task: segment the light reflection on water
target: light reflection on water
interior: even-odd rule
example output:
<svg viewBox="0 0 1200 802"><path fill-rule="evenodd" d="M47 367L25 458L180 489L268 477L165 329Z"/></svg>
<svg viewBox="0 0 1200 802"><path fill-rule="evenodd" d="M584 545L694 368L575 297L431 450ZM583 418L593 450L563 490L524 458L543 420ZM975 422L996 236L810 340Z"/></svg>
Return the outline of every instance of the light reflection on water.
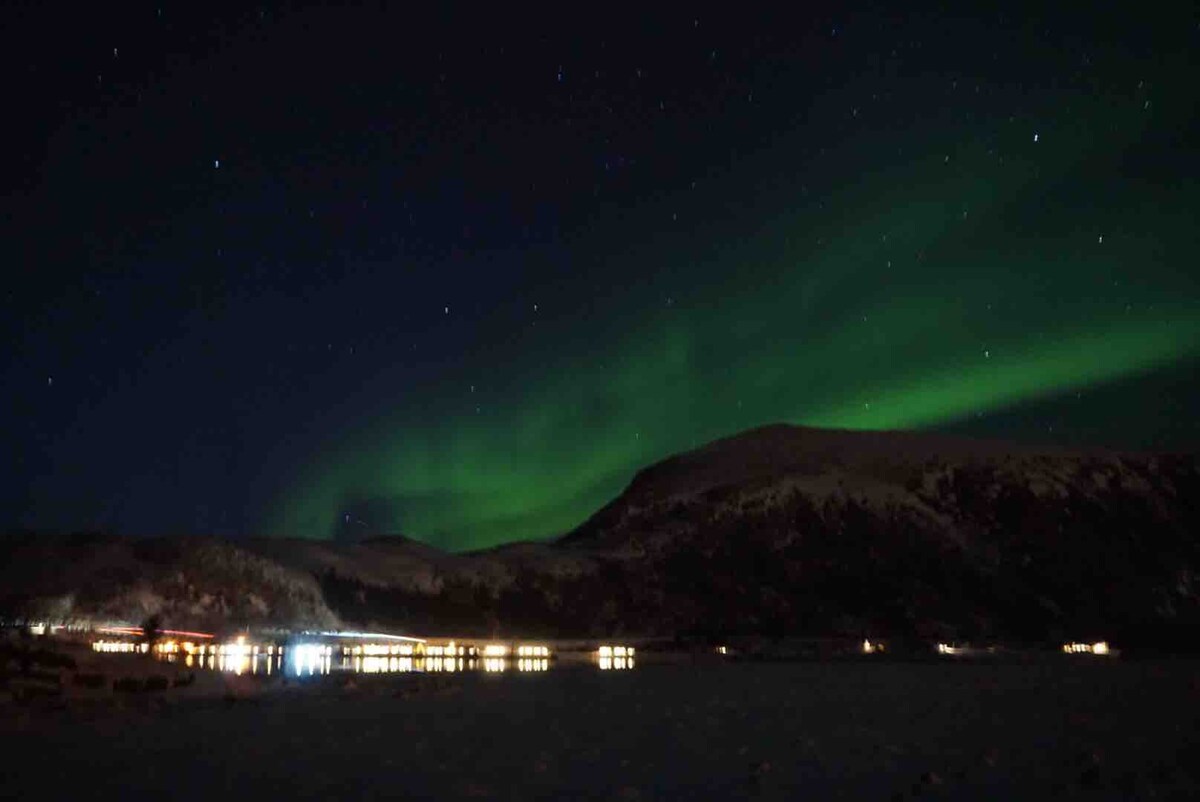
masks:
<svg viewBox="0 0 1200 802"><path fill-rule="evenodd" d="M227 656L223 655L185 656L184 666L214 670L229 671L239 675L244 673L270 675L283 670L289 675L303 676L326 675L336 672L345 672L369 674L405 673L446 673L479 671L498 673L515 669L519 672L544 672L549 670L551 661L547 658L522 658L515 660L504 658L421 657L397 656L342 656L335 659L332 655L305 650L294 650L289 655L272 655ZM174 662L171 658L162 658Z"/></svg>
<svg viewBox="0 0 1200 802"><path fill-rule="evenodd" d="M405 673L503 672L537 673L550 671L552 663L550 648L539 645L522 645L512 648L498 643L480 647L455 644L385 644L332 645L325 643L299 643L282 645L249 642L240 636L236 641L226 644L160 643L153 648L158 659L192 668L229 672L234 674L304 676L327 675L337 672L372 674ZM634 667L634 648L605 645L591 653L591 663L602 670L628 670ZM148 652L145 644L98 642L92 646L98 652Z"/></svg>
<svg viewBox="0 0 1200 802"><path fill-rule="evenodd" d="M634 660L635 650L633 646L617 645L601 645L596 652L598 665L601 670L628 670L634 668Z"/></svg>
<svg viewBox="0 0 1200 802"><path fill-rule="evenodd" d="M626 670L634 668L635 663L633 657L620 657L600 656L598 660L600 670Z"/></svg>
<svg viewBox="0 0 1200 802"><path fill-rule="evenodd" d="M247 674L270 676L283 669L283 656L259 655L187 655L182 662L187 667L231 672L238 675ZM178 662L171 657L160 658L170 662Z"/></svg>

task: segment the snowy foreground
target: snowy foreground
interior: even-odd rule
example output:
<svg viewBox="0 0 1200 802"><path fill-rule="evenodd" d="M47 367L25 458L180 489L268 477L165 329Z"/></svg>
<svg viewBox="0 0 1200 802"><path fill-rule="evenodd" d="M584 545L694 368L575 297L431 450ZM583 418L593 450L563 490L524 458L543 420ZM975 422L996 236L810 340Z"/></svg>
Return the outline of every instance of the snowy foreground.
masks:
<svg viewBox="0 0 1200 802"><path fill-rule="evenodd" d="M119 702L13 705L0 710L0 741L4 750L0 797L6 799L354 799L825 799L1059 799L1200 799L1200 665L1193 661L1136 662L1060 660L1026 664L848 663L648 665L620 673L562 667L542 674L361 677L255 689L243 685L213 694L214 685L242 680L211 675L187 693L132 696Z"/></svg>

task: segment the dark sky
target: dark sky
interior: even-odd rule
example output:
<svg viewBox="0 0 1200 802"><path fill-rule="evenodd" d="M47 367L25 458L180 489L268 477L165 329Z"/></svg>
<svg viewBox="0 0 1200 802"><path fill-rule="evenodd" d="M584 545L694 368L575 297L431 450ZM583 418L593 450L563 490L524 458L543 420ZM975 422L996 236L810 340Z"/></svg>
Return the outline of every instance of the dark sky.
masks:
<svg viewBox="0 0 1200 802"><path fill-rule="evenodd" d="M0 527L340 537L399 531L454 549L564 532L620 491L639 466L716 437L772 421L855 428L928 428L1043 442L1179 449L1200 443L1198 230L1200 12L1184 3L1113 12L1095 5L1003 4L983 13L960 3L904 11L797 4L786 14L622 14L601 5L527 17L513 9L337 10L259 6L227 13L205 3L116 3L81 16L61 7L6 10L3 331Z"/></svg>

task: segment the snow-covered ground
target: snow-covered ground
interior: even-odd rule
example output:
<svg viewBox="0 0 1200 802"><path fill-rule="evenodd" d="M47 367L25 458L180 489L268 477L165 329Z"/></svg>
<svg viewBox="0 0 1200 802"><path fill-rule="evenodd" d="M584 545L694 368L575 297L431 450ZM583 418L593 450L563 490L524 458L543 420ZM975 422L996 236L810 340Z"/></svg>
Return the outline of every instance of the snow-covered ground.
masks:
<svg viewBox="0 0 1200 802"><path fill-rule="evenodd" d="M243 687L233 702L211 693L130 697L122 706L70 703L64 706L15 705L0 709L0 740L4 745L0 798L9 799L335 799L828 799L1047 799L1200 798L1200 687L1196 661L1057 661L1016 664L849 663L646 665L625 673L563 668L539 674L359 677L347 688L346 677L260 692Z"/></svg>

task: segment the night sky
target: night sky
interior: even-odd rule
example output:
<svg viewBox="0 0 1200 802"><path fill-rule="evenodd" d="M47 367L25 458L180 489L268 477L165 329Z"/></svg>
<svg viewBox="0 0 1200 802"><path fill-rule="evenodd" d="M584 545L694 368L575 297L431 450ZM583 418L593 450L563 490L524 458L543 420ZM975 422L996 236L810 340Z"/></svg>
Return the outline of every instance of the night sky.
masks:
<svg viewBox="0 0 1200 802"><path fill-rule="evenodd" d="M787 15L623 14L600 5L527 16L505 4L498 11L326 10L258 5L227 13L207 3L115 3L79 18L71 8L6 10L3 330L0 528L348 538L400 532L453 550L563 533L621 491L638 467L720 436L772 421L862 429L925 428L1037 442L1179 449L1200 444L1200 226L1200 14L1192 3L1131 5L1119 16L1097 5L1003 4L1004 11L889 11L797 4Z"/></svg>

